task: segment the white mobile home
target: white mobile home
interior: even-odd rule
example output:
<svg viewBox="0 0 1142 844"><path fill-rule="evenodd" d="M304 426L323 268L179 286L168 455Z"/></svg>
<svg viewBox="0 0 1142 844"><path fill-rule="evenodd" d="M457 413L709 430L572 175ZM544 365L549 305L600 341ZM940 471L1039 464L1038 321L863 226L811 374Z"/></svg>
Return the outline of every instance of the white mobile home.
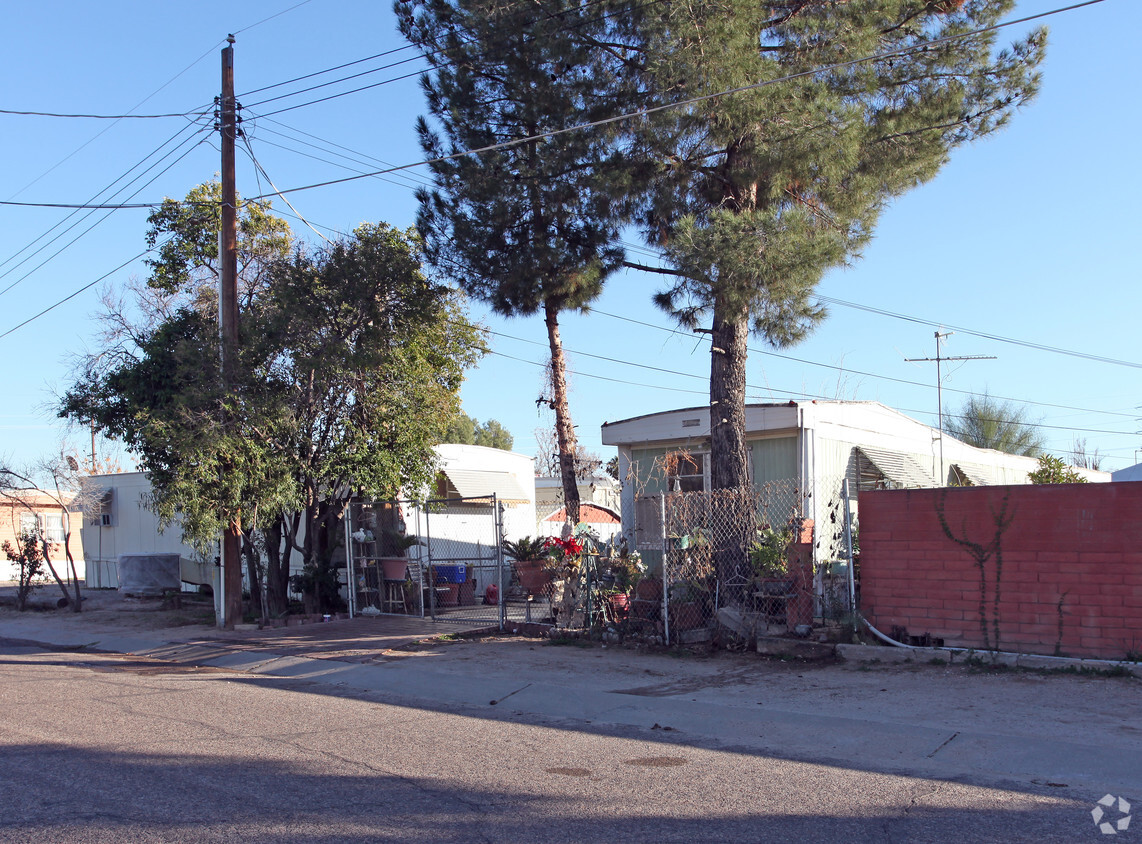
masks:
<svg viewBox="0 0 1142 844"><path fill-rule="evenodd" d="M791 401L786 403L746 405L746 430L753 487L759 488L770 482L793 481L805 499L804 514L821 524L825 504L839 495L842 480L848 479L851 500L863 489L1028 483L1028 474L1039 467L1036 459L970 446L878 402L848 401ZM618 447L620 476L624 480L622 508L625 535L634 543L634 498L669 491L710 490L708 457L711 418L709 406L661 412L603 424L602 443ZM1110 481L1109 473L1078 469L1089 481ZM670 455L686 454L685 460L667 460Z"/></svg>

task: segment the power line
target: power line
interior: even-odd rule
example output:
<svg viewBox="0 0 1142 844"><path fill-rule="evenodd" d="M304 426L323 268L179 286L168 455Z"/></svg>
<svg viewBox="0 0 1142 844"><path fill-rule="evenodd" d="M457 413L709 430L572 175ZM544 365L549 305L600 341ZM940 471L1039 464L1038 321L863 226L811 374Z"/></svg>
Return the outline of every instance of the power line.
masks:
<svg viewBox="0 0 1142 844"><path fill-rule="evenodd" d="M342 163L318 156L299 149L281 144L259 137L257 142L270 146L307 158L352 172L360 173L365 172ZM397 178L388 178L381 176L373 177L379 180L398 187L412 189L419 186L423 186L424 182L418 182L414 177L398 174ZM286 138L297 143L302 143L317 149L322 148L290 137L282 133L267 129L260 129L259 135L263 131ZM325 150L321 150L332 155L336 155L347 160L353 160L342 154ZM397 181L398 177L407 181Z"/></svg>
<svg viewBox="0 0 1142 844"><path fill-rule="evenodd" d="M816 294L818 301L872 313L914 323L940 328L945 328L986 339L1009 344L1088 360L1133 368L1142 368L1142 363L1113 358L1044 344L1007 337L1000 335L910 316L871 306L863 305Z"/></svg>
<svg viewBox="0 0 1142 844"><path fill-rule="evenodd" d="M565 347L565 351L569 354L671 375L705 380L705 376L638 363ZM1116 435L1128 435L1133 432L1031 423L1017 420L987 419L983 421L1006 422L1019 422L1029 427L1084 433L1092 433ZM779 389L747 384L747 389L782 396L800 396L810 399L833 401L830 397L801 391ZM703 395L709 395L704 391L686 390L682 388L668 388L604 376L591 375L577 370L577 374L626 385L654 389L665 389ZM486 328L481 328L486 333L531 345L546 346L545 343L509 335ZM922 415L926 415L929 411L907 408L897 408L901 412ZM492 352L504 357L538 366L542 364L500 353ZM950 418L963 419L969 418L961 414L949 414Z"/></svg>
<svg viewBox="0 0 1142 844"><path fill-rule="evenodd" d="M161 247L157 246L144 250L98 278L75 291L47 308L6 331L0 335L0 340L48 313L84 292L145 255Z"/></svg>
<svg viewBox="0 0 1142 844"><path fill-rule="evenodd" d="M358 78L420 60L425 57L418 55L382 66L291 92L271 97L249 104L247 108L255 108L264 104L299 95L354 79ZM403 76L393 80L387 80L356 89L339 93L335 95L308 103L289 107L298 108L335 97L343 96L377 87L408 77ZM424 71L416 71L420 73Z"/></svg>
<svg viewBox="0 0 1142 844"><path fill-rule="evenodd" d="M0 205L6 206L69 209L81 210L85 209L96 210L126 210L157 207L163 204L162 202L129 203L107 204L59 203L38 203L0 200Z"/></svg>
<svg viewBox="0 0 1142 844"><path fill-rule="evenodd" d="M541 132L507 141L363 174L285 189L280 193L292 193L340 184L378 175L384 175L421 166L427 166L460 158L518 146L572 132L595 128L678 108L697 104L794 80L860 64L929 50L936 45L958 41L1003 28L1036 20L1099 3L1106 0L1087 0L1081 3L1030 16L928 41L923 44L870 55L747 85L740 86L671 103L646 108L572 126ZM287 108L255 116L266 117L291 109ZM314 102L320 102L341 95L334 95Z"/></svg>
<svg viewBox="0 0 1142 844"><path fill-rule="evenodd" d="M257 159L253 151L248 138L243 134L242 139L247 152L258 173L265 177L270 186L276 191L276 186L265 170ZM290 202L288 198L281 196L282 200L297 216L300 220L316 234L328 243L330 241L325 236L306 219L299 212Z"/></svg>
<svg viewBox="0 0 1142 844"><path fill-rule="evenodd" d="M758 354L836 371L843 374L863 376L900 384L930 389L930 384L824 363L768 350L751 347L747 350L752 354ZM1097 410L1088 408L1000 396L992 396L996 399L1051 408L1133 418L1136 414L1114 411ZM591 308L591 313L685 337L690 335L672 328ZM948 387L946 391L966 395L976 395L971 391Z"/></svg>
<svg viewBox="0 0 1142 844"><path fill-rule="evenodd" d="M328 73L343 69L400 52L415 48L411 44L389 50L360 59L300 76L281 82L244 92L238 97L247 97L251 95L315 77Z"/></svg>
<svg viewBox="0 0 1142 844"><path fill-rule="evenodd" d="M301 0L301 1L283 10L273 14L243 28L235 30L234 34L240 33L257 27L269 21L286 14L313 1L311 0Z"/></svg>
<svg viewBox="0 0 1142 844"><path fill-rule="evenodd" d="M27 111L0 109L0 114L5 114L19 116L33 116L57 118L74 118L112 120L153 119L176 118L187 118L193 116L194 112L165 113L161 114L108 114L86 113L64 113L37 111Z"/></svg>
<svg viewBox="0 0 1142 844"><path fill-rule="evenodd" d="M250 104L251 108L269 102L294 96L395 67L419 59L429 60L447 50L441 49L424 52L419 51L414 57L292 92ZM410 44L360 59L300 76L292 79L246 92L240 96L244 97L329 73L412 49L416 49L415 45ZM576 28L586 23L605 19L614 15L636 10L659 3L665 0L648 0L650 1L625 9L607 13L596 18L562 27L555 31L560 32ZM409 74L369 86L340 93L332 96L344 96L371 88L408 78ZM578 7L579 11L601 4L604 0L593 0ZM289 108L299 108L332 98L328 97ZM472 43L477 39L465 39L462 43ZM538 18L531 22L532 27L539 22ZM546 18L551 19L551 15L547 13Z"/></svg>
<svg viewBox="0 0 1142 844"><path fill-rule="evenodd" d="M76 236L50 256L0 291L0 297L8 292L61 253L105 220L110 215L105 215ZM135 196L184 159L202 143L204 139L200 139L195 143L191 144L181 155L158 172L148 181L137 189L131 196ZM87 215L36 250L15 266L4 273L6 275L41 252L85 219L91 216ZM122 190L142 177L176 152L180 147L176 147L146 169L120 190ZM178 144L181 146L195 139L193 135Z"/></svg>

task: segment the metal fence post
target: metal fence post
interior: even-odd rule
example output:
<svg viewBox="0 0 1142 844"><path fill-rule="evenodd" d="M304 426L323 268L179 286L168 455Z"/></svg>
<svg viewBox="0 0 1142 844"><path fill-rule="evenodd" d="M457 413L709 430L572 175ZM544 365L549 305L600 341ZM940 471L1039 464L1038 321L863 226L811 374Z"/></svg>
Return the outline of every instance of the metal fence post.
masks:
<svg viewBox="0 0 1142 844"><path fill-rule="evenodd" d="M667 576L667 569L669 540L667 534L665 493L660 493L660 527L662 539L662 573L663 585L662 608L664 639L664 644L668 645L670 640L669 602L668 604L669 588Z"/></svg>
<svg viewBox="0 0 1142 844"><path fill-rule="evenodd" d="M503 525L505 514L503 502L498 502L493 494L493 500L495 504L495 528L497 575L497 597L499 620L499 628L502 632L506 627L506 596L505 569L503 549Z"/></svg>
<svg viewBox="0 0 1142 844"><path fill-rule="evenodd" d="M842 482L841 496L844 509L844 529L845 551L848 564L848 592L849 616L855 620L856 607L855 598L855 583L852 535L851 510L849 500L849 481L846 477Z"/></svg>
<svg viewBox="0 0 1142 844"><path fill-rule="evenodd" d="M350 620L355 617L356 589L354 558L354 551L351 541L354 503L350 502L347 509L346 517L344 521L345 529L345 541L347 572L347 592L349 616Z"/></svg>

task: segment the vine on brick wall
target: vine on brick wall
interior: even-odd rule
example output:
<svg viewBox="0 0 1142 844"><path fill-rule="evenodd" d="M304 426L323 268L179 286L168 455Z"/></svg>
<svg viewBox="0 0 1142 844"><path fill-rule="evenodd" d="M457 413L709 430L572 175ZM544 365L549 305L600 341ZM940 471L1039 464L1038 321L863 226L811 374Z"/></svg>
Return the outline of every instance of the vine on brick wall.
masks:
<svg viewBox="0 0 1142 844"><path fill-rule="evenodd" d="M963 520L960 536L955 535L948 523L945 513L946 490L942 490L935 498L935 508L942 529L949 540L963 548L973 560L979 571L979 608L980 626L986 650L998 651L1000 643L1000 629L999 606L1001 595L1002 567L1002 536L1014 521L1015 509L1010 507L1009 493L1004 495L998 510L989 508L995 529L994 535L987 544L971 541L967 535L967 516ZM990 619L988 609L987 562L994 557L995 562Z"/></svg>

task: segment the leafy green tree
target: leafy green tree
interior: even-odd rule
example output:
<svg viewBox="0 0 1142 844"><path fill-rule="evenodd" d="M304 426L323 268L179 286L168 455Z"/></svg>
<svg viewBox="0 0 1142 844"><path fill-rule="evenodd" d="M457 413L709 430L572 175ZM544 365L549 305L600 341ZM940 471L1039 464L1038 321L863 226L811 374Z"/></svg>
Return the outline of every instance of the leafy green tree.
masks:
<svg viewBox="0 0 1142 844"><path fill-rule="evenodd" d="M1014 7L1014 0L988 2L885 0L840 3L803 0L724 0L704 3L649 3L615 19L639 53L642 84L658 104L712 97L662 111L633 127L649 161L661 163L647 196L642 216L647 242L662 252L669 281L655 302L686 328L711 327L711 402L716 420L711 432L711 477L713 488L740 488L749 482L744 413L747 341L751 332L777 348L798 342L822 320L825 311L813 301L814 287L827 270L847 264L869 242L881 210L895 198L935 176L957 146L997 130L1037 89L1046 36L1042 29L996 53L994 31L971 32L991 26ZM723 95L718 94L772 80L775 84ZM877 60L837 64L876 55Z"/></svg>
<svg viewBox="0 0 1142 844"><path fill-rule="evenodd" d="M482 424L472 417L461 411L448 427L444 437L444 442L462 444L477 445L511 451L514 439L508 430L496 420L492 419Z"/></svg>
<svg viewBox="0 0 1142 844"><path fill-rule="evenodd" d="M958 414L944 408L944 429L948 434L970 445L1014 454L1034 457L1040 454L1045 443L1045 437L1028 418L1027 410L1010 402L994 399L985 393L968 397Z"/></svg>
<svg viewBox="0 0 1142 844"><path fill-rule="evenodd" d="M254 572L257 554L266 553L266 613L285 613L291 554L297 551L316 582L326 582L339 532L333 529L350 495L387 496L427 486L434 476L432 447L459 409L459 390L464 371L483 351L474 327L464 318L459 294L428 279L421 270L421 249L416 237L382 224L365 224L349 238L316 252L299 249L266 261L241 313L240 378L232 394L222 389L216 324L210 302L191 272L169 287L172 305L153 309L149 321L124 333L113 354L92 355L61 403L61 413L120 438L139 458L153 485L153 506L165 525L177 518L189 542L210 543L234 514L241 515L247 562ZM186 240L204 244L206 237L187 231ZM144 295L164 286L161 278ZM328 604L336 595L316 595Z"/></svg>
<svg viewBox="0 0 1142 844"><path fill-rule="evenodd" d="M1053 484L1076 483L1087 483L1088 479L1081 475L1072 467L1067 465L1062 459L1049 455L1039 456L1039 469L1028 474L1029 479L1032 484Z"/></svg>
<svg viewBox="0 0 1142 844"><path fill-rule="evenodd" d="M147 247L156 248L155 257L145 260L151 272L146 284L151 290L172 296L179 294L178 304L205 313L217 313L217 291L221 273L218 236L221 226L221 184L215 180L193 188L182 201L168 199L148 216ZM287 222L270 213L269 206L239 200L237 235L240 309L248 308L266 287L269 268L288 254L293 241Z"/></svg>
<svg viewBox="0 0 1142 844"><path fill-rule="evenodd" d="M548 336L551 368L551 394L542 398L555 412L562 481L569 512L577 521L579 498L575 477L576 436L568 403L566 365L559 330L560 313L586 310L608 277L622 266L624 252L618 244L625 194L615 184L629 178L627 169L620 167L612 129L572 132L536 139L540 135L613 114L624 94L614 69L621 64L613 50L599 49L611 27L599 3L571 4L562 0L504 3L493 0L403 0L395 5L402 34L422 51L434 70L422 80L434 126L421 118L418 130L436 185L420 192L419 228L426 238L429 260L471 294L507 317L543 313ZM500 146L476 156L450 156L465 150Z"/></svg>
<svg viewBox="0 0 1142 844"><path fill-rule="evenodd" d="M491 419L477 427L474 444L487 447L510 451L514 443L514 438L506 428L496 420Z"/></svg>
<svg viewBox="0 0 1142 844"><path fill-rule="evenodd" d="M480 357L483 347L475 328L463 315L462 300L454 291L427 278L421 270L421 250L414 232L403 233L384 224L362 224L351 239L312 254L300 251L273 272L258 347L273 394L284 396L285 420L274 428L273 443L292 457L295 488L306 529L304 544L298 545L296 526L291 524L288 539L309 566L329 567L338 534L334 529L351 494L393 498L403 490L427 489L436 476L433 445L440 442L451 419L459 412L459 391L466 369Z"/></svg>

